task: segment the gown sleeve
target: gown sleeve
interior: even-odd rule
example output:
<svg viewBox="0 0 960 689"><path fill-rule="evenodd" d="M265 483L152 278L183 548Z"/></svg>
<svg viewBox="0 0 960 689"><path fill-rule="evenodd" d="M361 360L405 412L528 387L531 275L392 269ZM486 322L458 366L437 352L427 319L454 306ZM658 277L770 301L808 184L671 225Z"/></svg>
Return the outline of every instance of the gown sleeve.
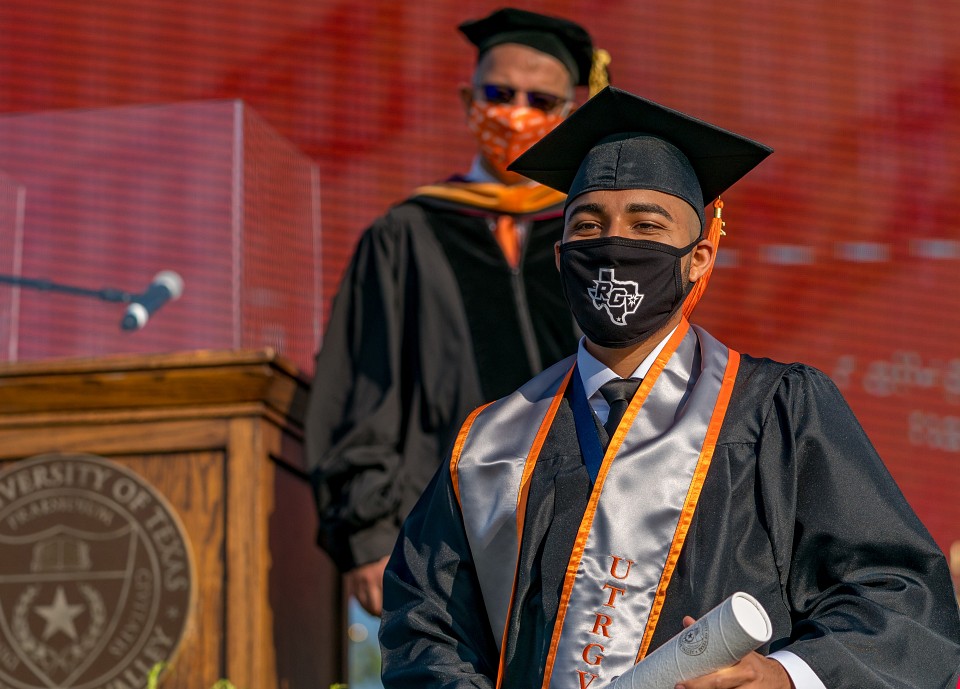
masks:
<svg viewBox="0 0 960 689"><path fill-rule="evenodd" d="M956 687L960 671L960 619L951 580L944 556L906 501L838 390L826 376L810 367L794 366L782 379L764 423L760 443L760 481L781 583L793 621L790 643L785 648L803 659L828 688L894 687Z"/></svg>
<svg viewBox="0 0 960 689"><path fill-rule="evenodd" d="M306 454L320 517L319 544L329 553L341 572L388 555L399 531L399 506L402 487L401 452L402 404L400 351L403 332L405 246L399 229L385 215L363 234L336 296L322 346L316 360L316 369L306 415Z"/></svg>
<svg viewBox="0 0 960 689"><path fill-rule="evenodd" d="M449 470L445 465L439 471L404 524L385 573L383 611L379 636L382 656L382 678L385 689L439 689L494 689L499 655L490 628Z"/></svg>

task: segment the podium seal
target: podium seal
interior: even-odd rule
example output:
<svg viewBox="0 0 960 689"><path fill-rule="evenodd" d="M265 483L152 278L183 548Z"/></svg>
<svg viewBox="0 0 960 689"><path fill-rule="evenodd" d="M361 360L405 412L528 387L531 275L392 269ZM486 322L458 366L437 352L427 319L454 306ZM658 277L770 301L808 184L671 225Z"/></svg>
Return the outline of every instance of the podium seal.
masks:
<svg viewBox="0 0 960 689"><path fill-rule="evenodd" d="M20 689L123 689L145 686L147 674L155 664L175 656L193 606L194 572L188 541L176 515L163 496L138 475L112 461L89 455L47 454L14 463L0 473L0 653L0 687Z"/></svg>

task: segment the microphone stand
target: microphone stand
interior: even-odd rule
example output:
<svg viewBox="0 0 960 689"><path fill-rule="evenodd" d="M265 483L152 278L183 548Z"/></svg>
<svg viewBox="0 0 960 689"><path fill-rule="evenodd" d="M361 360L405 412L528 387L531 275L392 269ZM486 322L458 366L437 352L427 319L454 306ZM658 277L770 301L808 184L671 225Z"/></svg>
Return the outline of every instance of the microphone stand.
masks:
<svg viewBox="0 0 960 689"><path fill-rule="evenodd" d="M16 276L0 274L0 284L6 284L30 288L42 291L49 291L96 298L108 302L128 304L136 300L140 295L122 290L111 288L105 288L97 290L58 283L48 280L27 278Z"/></svg>

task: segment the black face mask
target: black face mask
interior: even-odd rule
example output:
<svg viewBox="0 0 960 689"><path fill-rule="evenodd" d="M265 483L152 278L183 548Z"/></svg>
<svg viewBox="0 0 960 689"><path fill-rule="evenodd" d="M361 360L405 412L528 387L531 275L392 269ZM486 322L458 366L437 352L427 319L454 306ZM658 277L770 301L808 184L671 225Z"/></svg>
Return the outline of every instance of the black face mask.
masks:
<svg viewBox="0 0 960 689"><path fill-rule="evenodd" d="M657 242L616 237L564 242L560 247L560 271L564 294L578 324L590 341L602 347L623 348L643 341L663 326L682 303L686 295L680 260L699 243L700 237L685 247L680 248Z"/></svg>

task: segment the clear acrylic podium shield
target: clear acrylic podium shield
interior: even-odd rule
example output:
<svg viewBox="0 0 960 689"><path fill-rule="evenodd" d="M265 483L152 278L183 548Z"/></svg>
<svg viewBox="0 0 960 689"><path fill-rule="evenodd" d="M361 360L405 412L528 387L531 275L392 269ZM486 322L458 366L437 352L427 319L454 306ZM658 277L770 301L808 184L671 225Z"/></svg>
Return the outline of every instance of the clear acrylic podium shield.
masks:
<svg viewBox="0 0 960 689"><path fill-rule="evenodd" d="M124 353L151 353L198 349L273 349L308 372L319 341L321 311L320 268L319 176L316 166L242 102L224 100L0 116L0 272L94 289L109 287L139 294L162 269L180 273L185 285L181 299L162 306L141 331L124 332L118 327L125 307L85 297L1 285L0 360L28 360Z"/></svg>

